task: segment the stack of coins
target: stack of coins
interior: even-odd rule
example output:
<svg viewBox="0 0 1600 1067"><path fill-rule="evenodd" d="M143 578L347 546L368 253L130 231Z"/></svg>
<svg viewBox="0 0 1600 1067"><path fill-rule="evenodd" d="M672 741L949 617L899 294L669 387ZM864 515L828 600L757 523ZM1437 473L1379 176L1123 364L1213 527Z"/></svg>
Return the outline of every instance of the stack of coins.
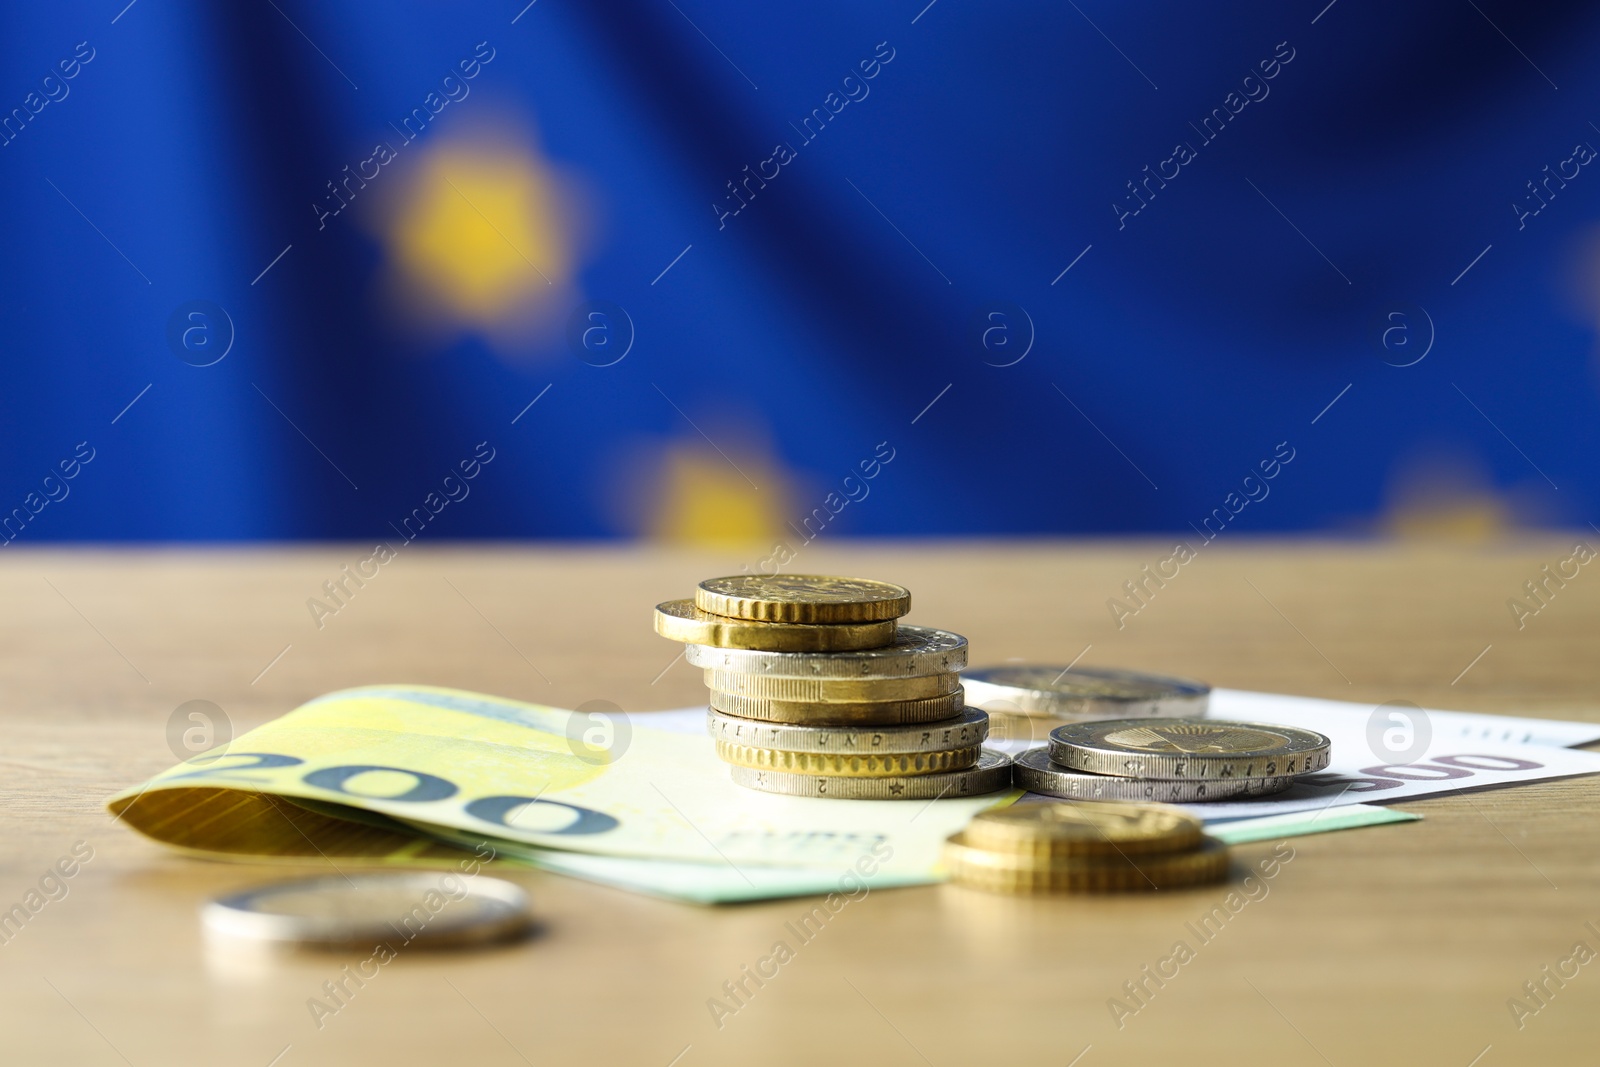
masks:
<svg viewBox="0 0 1600 1067"><path fill-rule="evenodd" d="M989 728L986 713L965 707L959 672L967 662L967 641L957 633L896 622L910 609L910 594L904 587L865 579L796 575L741 575L701 581L693 601L671 601L656 607L656 632L687 644L686 660L703 669L710 692L708 730L737 784L765 792L846 799L930 799L976 795L1010 787L1010 759L980 748Z"/></svg>
<svg viewBox="0 0 1600 1067"><path fill-rule="evenodd" d="M1330 739L1317 732L1279 725L1207 719L1129 719L1066 724L1051 730L1048 746L1025 751L1015 762L1015 785L1037 793L1081 800L1143 800L1176 803L1250 799L1283 791L1302 775L1326 768L1330 757Z"/></svg>
<svg viewBox="0 0 1600 1067"><path fill-rule="evenodd" d="M963 676L969 702L991 713L992 735L997 739L1031 742L1043 742L1050 729L1062 723L1116 719L1198 717L1206 714L1211 689L1206 683L1133 671L1093 668L1018 665L972 669Z"/></svg>
<svg viewBox="0 0 1600 1067"><path fill-rule="evenodd" d="M1226 877L1229 859L1226 845L1203 835L1201 822L1184 812L1161 805L1045 802L1021 804L977 814L964 831L947 839L943 860L952 881L975 888L1008 893L1091 892L1167 889L1219 881Z"/></svg>

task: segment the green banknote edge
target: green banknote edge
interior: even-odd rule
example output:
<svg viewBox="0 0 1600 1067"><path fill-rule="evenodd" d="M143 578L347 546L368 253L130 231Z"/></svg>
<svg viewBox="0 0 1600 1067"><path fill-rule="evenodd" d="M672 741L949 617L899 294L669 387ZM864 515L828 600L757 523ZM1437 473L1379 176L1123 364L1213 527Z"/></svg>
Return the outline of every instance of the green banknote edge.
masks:
<svg viewBox="0 0 1600 1067"><path fill-rule="evenodd" d="M704 904L736 903L793 897L836 894L855 900L865 890L931 884L943 880L931 874L864 874L843 860L838 870L702 863L571 852L465 833L446 826L407 822L413 830L444 843L474 849L486 845L494 850L496 859L668 899Z"/></svg>
<svg viewBox="0 0 1600 1067"><path fill-rule="evenodd" d="M1230 845L1393 823L1419 821L1423 816L1382 806L1358 804L1341 806L1306 812L1295 812L1236 820L1208 825L1206 829L1208 834Z"/></svg>

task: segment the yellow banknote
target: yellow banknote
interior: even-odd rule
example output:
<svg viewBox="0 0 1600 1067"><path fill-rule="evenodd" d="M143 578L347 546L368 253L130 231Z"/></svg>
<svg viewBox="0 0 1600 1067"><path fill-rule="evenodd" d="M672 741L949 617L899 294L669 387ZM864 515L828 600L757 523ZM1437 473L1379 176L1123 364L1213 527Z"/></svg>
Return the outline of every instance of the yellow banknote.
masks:
<svg viewBox="0 0 1600 1067"><path fill-rule="evenodd" d="M199 853L282 857L323 855L393 861L429 859L417 833L458 844L485 840L529 846L520 857L535 864L548 849L553 869L570 855L569 870L619 868L581 855L701 865L722 883L753 888L774 878L750 873L763 868L838 874L869 854L882 878L903 883L931 878L942 841L981 809L1016 798L1014 793L927 802L848 801L777 796L734 786L708 738L650 728L648 715L633 717L627 744L598 750L581 736L574 712L449 689L382 685L339 692L315 700L234 740L224 752L208 752L111 798L108 805L124 822L159 841Z"/></svg>

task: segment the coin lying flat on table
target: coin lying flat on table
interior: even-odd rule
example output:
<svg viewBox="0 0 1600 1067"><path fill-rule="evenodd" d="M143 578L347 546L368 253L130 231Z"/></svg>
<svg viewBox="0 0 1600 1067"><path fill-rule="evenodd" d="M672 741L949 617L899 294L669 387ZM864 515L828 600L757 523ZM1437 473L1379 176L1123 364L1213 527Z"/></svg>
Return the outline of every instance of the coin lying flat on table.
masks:
<svg viewBox="0 0 1600 1067"><path fill-rule="evenodd" d="M904 616L910 609L910 592L901 586L875 580L834 576L757 574L713 578L700 582L695 595L696 606L711 613L737 618L779 622L817 624L870 622Z"/></svg>
<svg viewBox="0 0 1600 1067"><path fill-rule="evenodd" d="M1014 783L1016 787L1049 796L1078 800L1129 801L1168 803L1196 803L1212 801L1250 799L1282 792L1294 783L1295 777L1168 780L1123 777L1070 770L1051 761L1049 748L1039 747L1024 752L1014 760Z"/></svg>
<svg viewBox="0 0 1600 1067"><path fill-rule="evenodd" d="M1123 670L1019 665L978 668L964 674L970 702L993 712L1047 717L1111 719L1195 717L1204 715L1209 703L1210 688L1206 683Z"/></svg>
<svg viewBox="0 0 1600 1067"><path fill-rule="evenodd" d="M1006 755L983 749L976 766L956 772L873 778L859 778L796 774L733 766L730 771L736 784L761 791L798 796L867 800L925 800L971 796L1009 789L1011 760Z"/></svg>
<svg viewBox="0 0 1600 1067"><path fill-rule="evenodd" d="M892 631L892 642L853 652L841 648L821 650L823 654L784 650L758 650L754 645L705 647L709 642L692 644L684 656L692 666L729 672L787 677L826 678L898 678L960 671L967 663L968 643L961 635L929 627L902 624ZM804 629L844 628L847 624L836 624L832 627L813 626ZM892 622L861 624L856 626L893 626ZM761 627L790 625L760 623Z"/></svg>
<svg viewBox="0 0 1600 1067"><path fill-rule="evenodd" d="M976 888L1005 893L1062 892L1090 892L1169 889L1221 881L1227 876L1229 861L1228 848L1217 840L1203 837L1201 845L1192 851L1135 856L1073 857L1039 863L1034 857L976 848L960 832L946 840L943 859L953 881Z"/></svg>
<svg viewBox="0 0 1600 1067"><path fill-rule="evenodd" d="M691 599L660 603L655 610L655 630L662 636L697 647L708 646L763 650L769 653L826 653L876 648L894 642L897 623L892 619L866 623L820 625L783 623L733 619L700 610Z"/></svg>
<svg viewBox="0 0 1600 1067"><path fill-rule="evenodd" d="M980 753L980 745L941 750L905 752L835 752L827 753L805 752L741 745L719 740L715 743L718 757L731 765L797 774L871 778L883 778L907 775L924 775L964 770L977 764Z"/></svg>
<svg viewBox="0 0 1600 1067"><path fill-rule="evenodd" d="M526 892L511 882L480 875L467 879L448 873L364 873L277 883L214 900L202 909L204 924L213 931L262 941L330 946L369 946L382 942L440 946L499 941L526 932L531 922Z"/></svg>
<svg viewBox="0 0 1600 1067"><path fill-rule="evenodd" d="M1181 810L1157 804L1077 802L1022 803L978 813L964 830L964 841L974 848L1025 855L1043 861L1075 856L1128 856L1192 850L1200 845L1204 835L1202 821Z"/></svg>
<svg viewBox="0 0 1600 1067"><path fill-rule="evenodd" d="M988 714L974 708L964 708L958 717L938 722L897 725L827 726L753 721L748 717L724 713L714 708L708 712L708 733L718 742L799 752L840 753L897 753L931 751L978 745L987 737Z"/></svg>
<svg viewBox="0 0 1600 1067"><path fill-rule="evenodd" d="M724 693L769 700L824 703L860 703L878 701L903 701L950 695L961 691L960 675L954 672L891 678L794 678L708 669L704 673L705 683L709 689Z"/></svg>
<svg viewBox="0 0 1600 1067"><path fill-rule="evenodd" d="M1301 774L1323 769L1329 762L1331 741L1326 736L1312 731L1270 724L1214 720L1188 719L1180 720L1130 720L1072 723L1055 728L1050 734L1050 759L1073 770L1129 777L1184 780L1201 779L1262 778Z"/></svg>

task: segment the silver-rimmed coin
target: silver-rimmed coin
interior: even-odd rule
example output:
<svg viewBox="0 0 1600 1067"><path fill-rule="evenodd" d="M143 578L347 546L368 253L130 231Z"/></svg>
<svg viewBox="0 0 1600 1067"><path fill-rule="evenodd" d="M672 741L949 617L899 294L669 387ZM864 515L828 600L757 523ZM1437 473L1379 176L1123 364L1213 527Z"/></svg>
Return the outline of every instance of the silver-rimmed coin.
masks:
<svg viewBox="0 0 1600 1067"><path fill-rule="evenodd" d="M385 941L392 946L425 942L429 946L461 945L503 940L524 933L531 923L527 893L511 882L479 875L470 878L448 872L363 873L276 883L220 898L205 905L201 913L206 927L214 932L261 941L321 946L368 946Z"/></svg>
<svg viewBox="0 0 1600 1067"><path fill-rule="evenodd" d="M743 718L765 722L809 726L889 726L953 720L962 714L965 706L962 690L958 687L954 692L934 697L905 700L883 700L856 702L785 701L726 693L714 688L709 691L709 704L712 709Z"/></svg>
<svg viewBox="0 0 1600 1067"><path fill-rule="evenodd" d="M983 750L976 766L962 771L889 777L857 778L800 774L734 766L730 770L734 783L759 791L796 796L860 800L922 800L943 799L986 794L1009 788L1011 784L1011 758L991 750Z"/></svg>
<svg viewBox="0 0 1600 1067"><path fill-rule="evenodd" d="M976 668L963 674L970 703L995 713L1078 719L1109 719L1201 717L1209 706L1210 686L1201 682L1130 671L1109 669L1020 665Z"/></svg>
<svg viewBox="0 0 1600 1067"><path fill-rule="evenodd" d="M1208 719L1120 720L1063 724L1050 732L1049 758L1068 769L1136 778L1179 779L1272 778L1318 771L1329 765L1331 739L1313 731L1271 724Z"/></svg>
<svg viewBox="0 0 1600 1067"><path fill-rule="evenodd" d="M1036 793L1071 800L1137 801L1168 803L1194 803L1211 801L1254 799L1283 791L1295 782L1295 777L1182 780L1137 779L1070 770L1050 760L1048 747L1040 747L1024 752L1015 758L1013 772L1014 786Z"/></svg>
<svg viewBox="0 0 1600 1067"><path fill-rule="evenodd" d="M852 754L930 752L980 745L988 735L988 714L978 709L967 708L956 718L940 722L893 726L811 726L755 721L711 709L707 717L708 732L713 740L746 746L802 752Z"/></svg>
<svg viewBox="0 0 1600 1067"><path fill-rule="evenodd" d="M964 636L935 628L901 624L896 631L893 643L876 648L824 653L764 651L690 644L684 656L691 665L709 670L780 677L813 678L896 678L954 672L966 667L969 646Z"/></svg>

